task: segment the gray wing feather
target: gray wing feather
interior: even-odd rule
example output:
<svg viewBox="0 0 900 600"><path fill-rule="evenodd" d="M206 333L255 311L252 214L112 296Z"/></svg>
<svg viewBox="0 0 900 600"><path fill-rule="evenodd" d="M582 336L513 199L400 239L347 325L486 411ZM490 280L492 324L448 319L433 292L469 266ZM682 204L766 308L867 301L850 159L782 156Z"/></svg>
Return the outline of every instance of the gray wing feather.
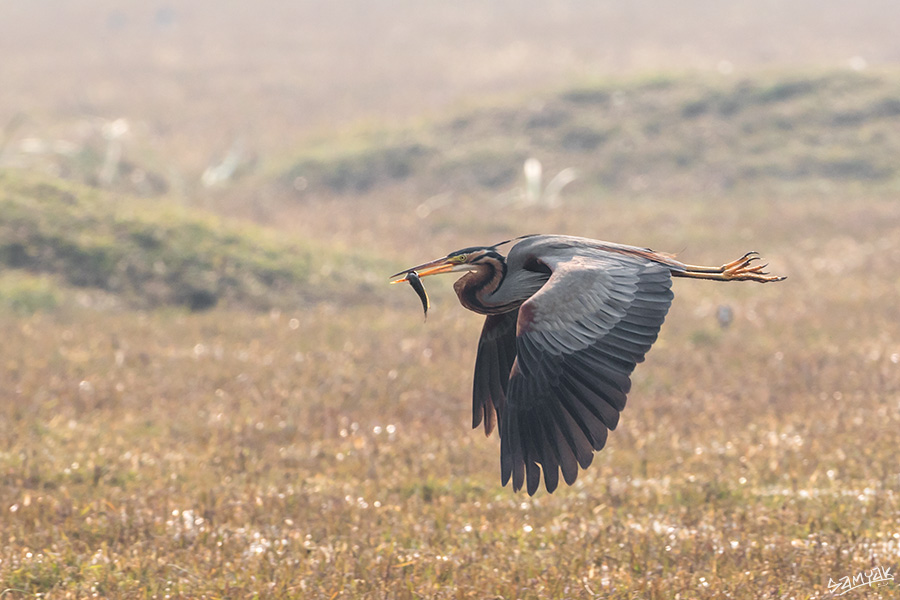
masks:
<svg viewBox="0 0 900 600"><path fill-rule="evenodd" d="M580 254L557 252L563 256L554 260L540 259L553 271L547 283L519 308L515 354L501 417L501 475L504 486L511 478L515 491L526 485L529 495L538 489L542 471L546 489L551 492L557 487L560 469L566 482L571 484L577 476L577 467L588 468L595 452L603 448L610 430L615 428L631 387L630 375L656 339L672 300L670 267L642 257L598 251L586 254L581 248Z"/></svg>

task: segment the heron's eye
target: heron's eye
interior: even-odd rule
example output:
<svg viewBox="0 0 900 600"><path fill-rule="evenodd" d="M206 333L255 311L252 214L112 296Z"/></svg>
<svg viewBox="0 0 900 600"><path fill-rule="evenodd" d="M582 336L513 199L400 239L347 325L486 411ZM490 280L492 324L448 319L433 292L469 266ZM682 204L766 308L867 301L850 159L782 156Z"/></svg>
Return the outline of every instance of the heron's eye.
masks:
<svg viewBox="0 0 900 600"><path fill-rule="evenodd" d="M450 256L448 260L453 263L457 264L461 264L465 262L468 255L464 254L457 254L457 255Z"/></svg>

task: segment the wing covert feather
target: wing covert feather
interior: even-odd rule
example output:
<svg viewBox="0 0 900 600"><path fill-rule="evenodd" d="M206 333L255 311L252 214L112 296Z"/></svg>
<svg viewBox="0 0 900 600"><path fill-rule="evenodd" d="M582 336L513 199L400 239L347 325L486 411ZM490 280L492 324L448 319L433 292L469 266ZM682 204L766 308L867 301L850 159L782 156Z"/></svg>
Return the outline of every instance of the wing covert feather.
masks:
<svg viewBox="0 0 900 600"><path fill-rule="evenodd" d="M592 462L593 452L604 448L609 430L615 429L629 391L631 373L655 341L672 300L670 267L642 256L621 255L599 250L585 253L582 248L554 260L540 259L552 272L546 284L519 308L514 350L505 345L506 357L514 360L504 372L511 373L501 405L479 385L479 375L476 367L476 426L479 407L498 406L501 423L501 478L504 485L511 479L515 491L525 486L530 494L536 492L542 473L546 489L551 493L558 485L560 469L568 485L576 479L578 466L584 469ZM477 364L483 364L482 353L491 348L483 333Z"/></svg>

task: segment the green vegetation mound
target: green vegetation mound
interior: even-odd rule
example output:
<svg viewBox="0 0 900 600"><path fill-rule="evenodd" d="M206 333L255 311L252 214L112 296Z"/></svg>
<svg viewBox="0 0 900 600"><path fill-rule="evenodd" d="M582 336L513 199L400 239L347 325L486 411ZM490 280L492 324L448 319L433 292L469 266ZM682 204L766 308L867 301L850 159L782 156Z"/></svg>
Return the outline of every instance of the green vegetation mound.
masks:
<svg viewBox="0 0 900 600"><path fill-rule="evenodd" d="M610 190L670 192L674 191L701 192L764 185L817 186L823 182L894 185L900 176L895 158L900 152L900 80L892 74L867 74L845 71L814 75L755 75L747 78L689 76L623 81L605 81L463 112L450 119L398 130L371 132L334 138L306 150L278 174L286 188L350 195L408 181L424 195L448 191L495 192L512 186L521 176L523 161L531 155L543 161L547 177L566 167L576 168L581 181Z"/></svg>
<svg viewBox="0 0 900 600"><path fill-rule="evenodd" d="M308 302L330 294L337 287L359 291L361 274L333 268L339 275L322 276L313 265L330 264L338 267L345 260L340 254L281 240L272 234L244 225L240 227L204 213L161 202L111 196L86 187L0 171L0 270L7 271L4 288L5 304L19 310L52 306L59 300L45 278L9 277L9 270L52 276L60 285L99 291L115 302L134 307L149 308L166 305L181 305L197 311L220 304L255 309Z"/></svg>

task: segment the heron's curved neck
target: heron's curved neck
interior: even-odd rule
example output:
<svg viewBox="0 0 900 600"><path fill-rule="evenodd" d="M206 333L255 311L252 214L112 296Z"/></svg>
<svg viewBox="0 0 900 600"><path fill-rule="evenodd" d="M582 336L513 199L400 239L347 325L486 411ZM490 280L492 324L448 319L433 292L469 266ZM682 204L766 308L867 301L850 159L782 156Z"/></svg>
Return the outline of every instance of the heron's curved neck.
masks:
<svg viewBox="0 0 900 600"><path fill-rule="evenodd" d="M466 308L480 314L494 314L505 313L519 306L521 302L510 302L490 298L501 286L506 275L507 269L505 262L499 259L491 258L480 261L473 269L455 282L454 288L462 305Z"/></svg>

